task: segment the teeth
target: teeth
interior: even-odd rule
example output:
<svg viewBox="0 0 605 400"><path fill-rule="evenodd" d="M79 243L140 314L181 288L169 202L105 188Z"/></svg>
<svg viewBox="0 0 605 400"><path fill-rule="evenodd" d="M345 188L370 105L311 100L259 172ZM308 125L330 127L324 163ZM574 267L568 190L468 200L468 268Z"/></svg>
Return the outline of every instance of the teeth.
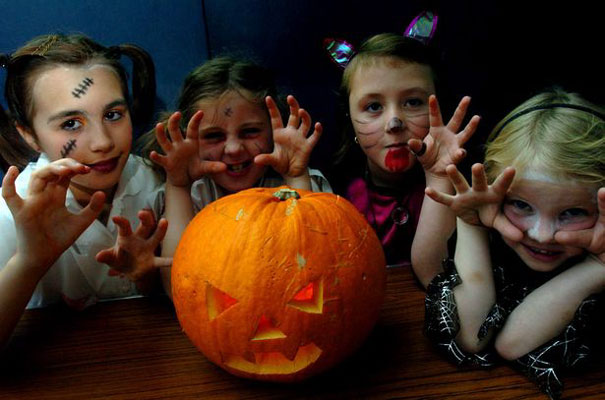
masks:
<svg viewBox="0 0 605 400"><path fill-rule="evenodd" d="M245 168L245 164L243 163L241 164L236 164L230 165L228 166L230 171L235 172L237 172L236 173L241 171Z"/></svg>
<svg viewBox="0 0 605 400"><path fill-rule="evenodd" d="M556 253L554 252L531 247L533 248L530 249L535 252L540 254L547 255L552 255Z"/></svg>

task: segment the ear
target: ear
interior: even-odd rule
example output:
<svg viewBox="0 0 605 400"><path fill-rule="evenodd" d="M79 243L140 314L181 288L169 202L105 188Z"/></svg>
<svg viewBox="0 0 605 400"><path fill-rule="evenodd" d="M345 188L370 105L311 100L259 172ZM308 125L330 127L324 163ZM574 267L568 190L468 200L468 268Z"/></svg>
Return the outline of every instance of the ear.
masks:
<svg viewBox="0 0 605 400"><path fill-rule="evenodd" d="M41 153L43 151L40 147L32 130L18 123L15 123L15 127L20 135L26 142L29 146L37 152Z"/></svg>

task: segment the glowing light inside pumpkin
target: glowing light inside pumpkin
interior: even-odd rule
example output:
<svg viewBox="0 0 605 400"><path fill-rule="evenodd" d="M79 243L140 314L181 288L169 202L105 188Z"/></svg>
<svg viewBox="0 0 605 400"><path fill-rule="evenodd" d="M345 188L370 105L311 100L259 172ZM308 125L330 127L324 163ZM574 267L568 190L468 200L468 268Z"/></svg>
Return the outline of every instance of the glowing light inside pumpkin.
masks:
<svg viewBox="0 0 605 400"><path fill-rule="evenodd" d="M207 283L206 296L206 300L208 315L210 320L214 319L219 315L237 303L237 300L220 290L216 288L209 283Z"/></svg>
<svg viewBox="0 0 605 400"><path fill-rule="evenodd" d="M323 309L323 279L319 279L318 281L311 282L296 293L290 302L288 302L288 306L290 306L304 312L317 314L321 314Z"/></svg>
<svg viewBox="0 0 605 400"><path fill-rule="evenodd" d="M251 340L257 341L260 340L268 340L284 338L287 336L274 325L270 319L264 315L262 315L259 321L257 329L254 336Z"/></svg>
<svg viewBox="0 0 605 400"><path fill-rule="evenodd" d="M316 344L311 343L307 345L299 347L296 355L293 360L288 360L282 353L278 352L254 353L255 360L254 364L240 356L236 356L224 355L225 365L233 369L244 372L261 375L285 375L294 373L304 369L316 361L321 356L322 350Z"/></svg>

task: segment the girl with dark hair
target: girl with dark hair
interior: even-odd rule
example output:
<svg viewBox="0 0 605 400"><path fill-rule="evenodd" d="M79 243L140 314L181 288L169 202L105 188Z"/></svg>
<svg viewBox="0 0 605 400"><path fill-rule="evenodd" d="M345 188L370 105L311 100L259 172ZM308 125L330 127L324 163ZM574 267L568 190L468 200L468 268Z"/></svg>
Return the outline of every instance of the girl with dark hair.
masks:
<svg viewBox="0 0 605 400"><path fill-rule="evenodd" d="M141 122L151 116L155 91L153 62L145 50L133 45L123 45L107 48L82 35L45 35L31 40L11 55L2 55L2 63L6 70L6 98L9 113L2 111L1 146L2 157L11 164L3 180L0 204L0 228L3 240L0 250L0 345L5 344L26 307L38 307L62 301L75 308L83 308L99 300L137 295L157 280L157 268L163 260L152 256L166 229L166 221L156 224L154 218L162 214L163 190L161 179L137 157L130 154L133 128L132 120ZM119 58L124 54L133 60L132 99L128 95L128 79ZM129 220L135 219L137 214L142 222L135 232L131 231Z"/></svg>

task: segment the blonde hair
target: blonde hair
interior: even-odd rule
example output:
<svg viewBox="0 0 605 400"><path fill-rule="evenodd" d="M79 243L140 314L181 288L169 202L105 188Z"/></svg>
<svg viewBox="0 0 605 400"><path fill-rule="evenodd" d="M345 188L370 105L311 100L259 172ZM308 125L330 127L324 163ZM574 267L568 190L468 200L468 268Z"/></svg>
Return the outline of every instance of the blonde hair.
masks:
<svg viewBox="0 0 605 400"><path fill-rule="evenodd" d="M493 182L500 172L508 166L514 167L518 173L530 169L545 171L554 176L576 180L582 183L603 185L605 181L605 121L601 117L605 114L604 109L589 102L578 95L555 88L532 97L516 108L498 123L490 135L486 144L485 167L489 181Z"/></svg>

